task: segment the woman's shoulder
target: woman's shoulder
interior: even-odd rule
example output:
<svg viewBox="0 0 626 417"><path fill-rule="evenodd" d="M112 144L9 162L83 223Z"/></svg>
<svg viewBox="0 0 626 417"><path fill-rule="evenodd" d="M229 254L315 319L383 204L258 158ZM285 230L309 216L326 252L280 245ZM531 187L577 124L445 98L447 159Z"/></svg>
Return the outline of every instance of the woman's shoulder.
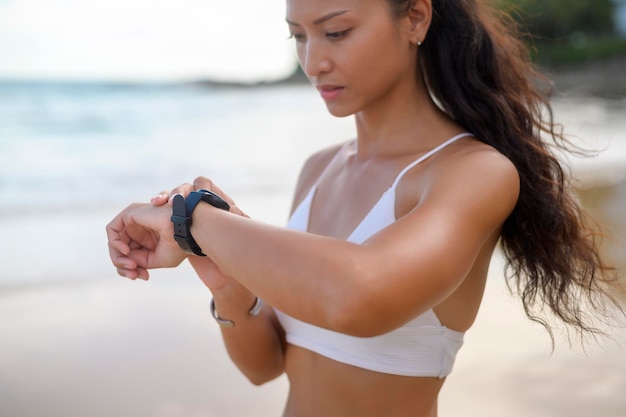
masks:
<svg viewBox="0 0 626 417"><path fill-rule="evenodd" d="M485 199L492 201L506 212L511 210L517 201L519 194L520 180L518 170L511 160L495 148L478 140L470 140L452 147L449 151L435 157L430 168L431 180L438 185L431 189L445 193L449 192L460 196L470 197L467 193L473 194L477 200ZM465 192L459 192L462 188Z"/></svg>
<svg viewBox="0 0 626 417"><path fill-rule="evenodd" d="M519 181L518 170L512 161L494 147L478 140L470 140L467 144L451 154L449 159L445 163L449 171L452 167L452 172L461 173L477 180L486 176L494 176L504 182L515 183Z"/></svg>
<svg viewBox="0 0 626 417"><path fill-rule="evenodd" d="M503 154L491 145L485 143L474 137L468 137L454 143L432 156L427 164L431 173L436 175L451 176L456 176L460 174L463 178L479 176L477 172L481 174L490 173L495 175L500 174L504 174L506 180L516 180L518 174L515 165Z"/></svg>

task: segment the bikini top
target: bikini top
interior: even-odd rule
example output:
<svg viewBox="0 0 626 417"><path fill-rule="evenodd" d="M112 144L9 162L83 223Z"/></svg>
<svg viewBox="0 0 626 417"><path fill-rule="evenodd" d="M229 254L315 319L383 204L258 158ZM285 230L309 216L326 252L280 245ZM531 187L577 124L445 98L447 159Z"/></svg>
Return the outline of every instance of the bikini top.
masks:
<svg viewBox="0 0 626 417"><path fill-rule="evenodd" d="M443 378L451 372L456 355L462 345L464 333L450 329L442 324L432 309L421 314L402 326L385 334L372 337L358 337L340 333L312 325L296 319L276 309L276 314L286 334L286 342L309 350L339 362L378 372L404 376ZM452 138L433 149L403 169L398 175L390 188L385 191L378 201L346 240L353 243L360 244L385 227L395 222L395 188L405 173L440 150L463 137L473 136L467 132ZM311 204L317 187L317 182L293 213L287 225L291 229L307 231Z"/></svg>

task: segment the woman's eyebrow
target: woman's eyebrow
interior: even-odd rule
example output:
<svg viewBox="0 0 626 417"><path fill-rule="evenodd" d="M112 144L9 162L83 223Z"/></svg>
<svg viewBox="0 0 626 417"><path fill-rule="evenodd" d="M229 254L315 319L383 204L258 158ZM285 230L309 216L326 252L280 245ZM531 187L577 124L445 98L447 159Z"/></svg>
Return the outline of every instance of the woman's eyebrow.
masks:
<svg viewBox="0 0 626 417"><path fill-rule="evenodd" d="M337 16L342 15L348 12L348 10L340 10L328 14L316 19L313 21L313 25L318 25L331 19ZM290 25L295 26L299 26L301 25L297 23L289 20L290 19L286 19L286 22Z"/></svg>

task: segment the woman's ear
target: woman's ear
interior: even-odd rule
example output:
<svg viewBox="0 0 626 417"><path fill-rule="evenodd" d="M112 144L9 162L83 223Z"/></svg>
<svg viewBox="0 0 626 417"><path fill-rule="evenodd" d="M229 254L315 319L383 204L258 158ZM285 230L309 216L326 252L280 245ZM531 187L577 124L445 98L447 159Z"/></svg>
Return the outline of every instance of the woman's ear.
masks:
<svg viewBox="0 0 626 417"><path fill-rule="evenodd" d="M432 18L432 5L431 0L415 0L414 4L407 16L409 23L409 38L412 44L420 45L425 40Z"/></svg>

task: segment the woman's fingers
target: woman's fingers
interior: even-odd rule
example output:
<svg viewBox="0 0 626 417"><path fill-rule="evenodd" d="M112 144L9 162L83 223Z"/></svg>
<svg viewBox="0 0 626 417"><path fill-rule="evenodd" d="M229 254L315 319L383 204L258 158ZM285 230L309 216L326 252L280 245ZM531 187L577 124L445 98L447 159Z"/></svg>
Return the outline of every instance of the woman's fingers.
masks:
<svg viewBox="0 0 626 417"><path fill-rule="evenodd" d="M139 277L138 266L135 260L131 259L128 255L138 245L134 242L129 240L125 233L116 229L116 225L112 223L107 226L107 230L109 253L112 264L116 267L118 274L127 278L134 280Z"/></svg>
<svg viewBox="0 0 626 417"><path fill-rule="evenodd" d="M228 203L230 207L230 212L244 217L250 217L242 211L236 204L235 201L211 180L205 177L198 177L194 180L193 185L194 189L197 190L204 189L212 192L218 195L224 199Z"/></svg>
<svg viewBox="0 0 626 417"><path fill-rule="evenodd" d="M234 204L234 201L222 191L222 189L216 185L213 181L205 177L198 177L193 181L193 186L195 190L205 189L219 195L221 197L226 201L229 205Z"/></svg>
<svg viewBox="0 0 626 417"><path fill-rule="evenodd" d="M124 219L124 213L133 207L131 205L121 212L106 226L106 230L108 242L109 253L112 264L116 267L118 274L127 278L134 280L138 278L146 280L149 278L148 271L144 268L139 266L136 259L131 258L131 254L142 247L140 243L135 239L131 238L128 233L128 226Z"/></svg>
<svg viewBox="0 0 626 417"><path fill-rule="evenodd" d="M169 199L170 195L170 191L164 190L158 194L150 199L150 203L156 206L160 206L167 203Z"/></svg>
<svg viewBox="0 0 626 417"><path fill-rule="evenodd" d="M169 204L171 204L172 200L175 195L181 195L186 198L191 192L195 190L193 184L185 183L175 188L170 192L168 200Z"/></svg>
<svg viewBox="0 0 626 417"><path fill-rule="evenodd" d="M179 186L170 191L163 191L151 198L150 203L155 206L161 206L167 203L171 204L171 201L175 195L179 194L186 198L190 192L203 189L208 190L217 194L225 200L230 205L230 212L245 217L249 217L236 204L233 199L229 196L211 180L205 177L199 177L194 180L193 184L186 183Z"/></svg>
<svg viewBox="0 0 626 417"><path fill-rule="evenodd" d="M139 267L135 269L131 269L117 268L117 271L120 276L133 280L139 279L147 281L149 278L149 274L147 270Z"/></svg>

